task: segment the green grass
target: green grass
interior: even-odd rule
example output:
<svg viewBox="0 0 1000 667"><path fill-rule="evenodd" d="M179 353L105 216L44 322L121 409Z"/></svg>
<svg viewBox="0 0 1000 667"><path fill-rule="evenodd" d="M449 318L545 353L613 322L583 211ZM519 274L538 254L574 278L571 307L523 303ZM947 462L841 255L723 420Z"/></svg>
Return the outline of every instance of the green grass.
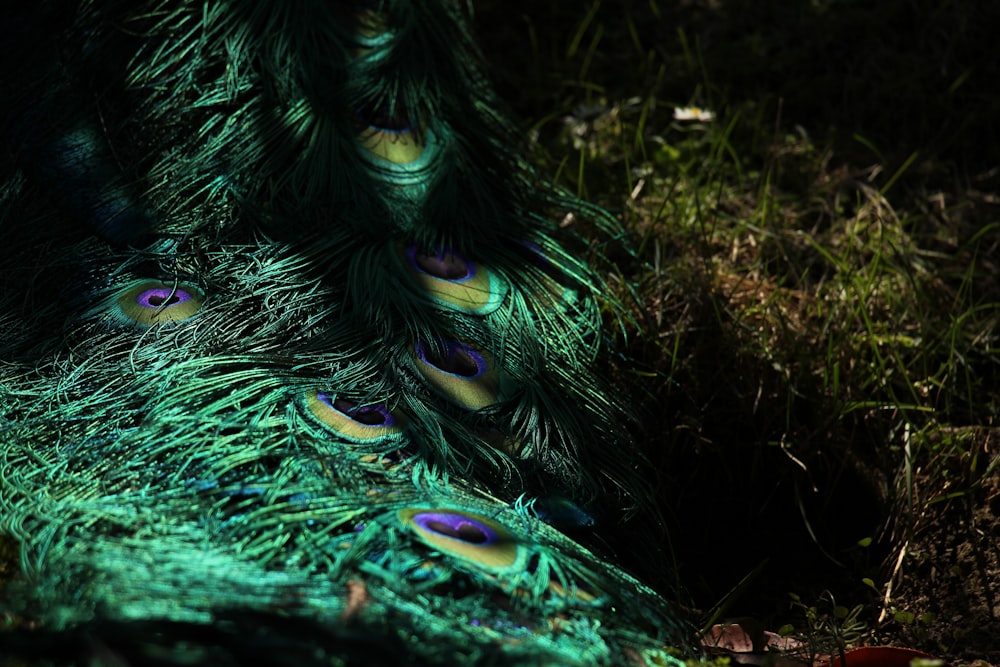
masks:
<svg viewBox="0 0 1000 667"><path fill-rule="evenodd" d="M812 637L836 635L836 609L862 609L854 618L869 630L850 639L905 642L932 651L960 650L940 639L924 601L897 595L906 572L924 566L917 543L927 538L931 516L974 511L987 503L986 482L998 474L997 417L1000 406L1000 161L995 119L1000 117L999 69L986 28L1000 9L979 9L971 3L892 0L878 3L818 1L569 2L477 2L486 52L492 55L502 94L522 119L538 165L567 188L619 214L636 255L616 255L621 295L638 294L634 326L617 341L630 360L619 369L620 382L641 386L642 444L662 479L657 500L667 519L663 563L645 569L666 588L682 583L705 624L725 615L756 614L770 627ZM718 115L706 123L673 120L675 106L704 106ZM969 656L990 647L962 647Z"/></svg>

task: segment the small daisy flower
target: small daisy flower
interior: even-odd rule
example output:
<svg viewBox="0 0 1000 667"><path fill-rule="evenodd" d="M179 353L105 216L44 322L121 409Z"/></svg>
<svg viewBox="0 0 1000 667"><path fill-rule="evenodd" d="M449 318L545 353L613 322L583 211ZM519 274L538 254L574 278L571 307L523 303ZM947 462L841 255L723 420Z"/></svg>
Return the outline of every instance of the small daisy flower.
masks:
<svg viewBox="0 0 1000 667"><path fill-rule="evenodd" d="M696 107L678 107L674 109L674 119L681 121L696 121L707 122L715 118L715 113L709 110Z"/></svg>

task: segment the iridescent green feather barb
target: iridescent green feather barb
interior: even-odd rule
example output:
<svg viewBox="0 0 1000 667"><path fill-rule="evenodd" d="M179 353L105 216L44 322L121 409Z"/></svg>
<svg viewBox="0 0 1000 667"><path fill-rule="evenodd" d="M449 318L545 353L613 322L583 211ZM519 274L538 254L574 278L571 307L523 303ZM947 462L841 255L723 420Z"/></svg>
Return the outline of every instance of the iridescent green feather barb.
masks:
<svg viewBox="0 0 1000 667"><path fill-rule="evenodd" d="M562 503L577 518L601 498L626 506L642 496L621 406L593 368L604 347L599 299L608 293L557 223L568 211L612 232L611 216L547 186L521 159L516 133L487 86L461 4L450 0L370 3L161 0L144 2L52 0L3 11L3 161L0 239L4 260L0 324L0 535L17 549L21 572L3 584L0 608L24 623L0 637L9 654L61 664L103 660L134 664L237 664L267 655L278 664L666 665L688 634L669 602L540 519Z"/></svg>

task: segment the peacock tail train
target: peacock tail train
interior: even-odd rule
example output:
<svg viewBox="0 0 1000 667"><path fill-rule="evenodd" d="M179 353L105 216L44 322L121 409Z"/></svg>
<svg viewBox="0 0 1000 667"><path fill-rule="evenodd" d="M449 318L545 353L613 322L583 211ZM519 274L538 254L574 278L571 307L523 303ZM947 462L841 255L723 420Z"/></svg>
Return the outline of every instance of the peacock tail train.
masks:
<svg viewBox="0 0 1000 667"><path fill-rule="evenodd" d="M53 652L50 636L117 664L235 664L269 651L293 664L668 665L688 634L676 611L657 594L559 531L592 522L586 507L634 502L643 494L626 428L627 412L595 370L605 348L602 320L614 308L599 277L580 256L600 257L559 224L568 215L614 235L612 217L547 185L524 161L517 133L492 94L468 28L468 8L453 0L363 2L234 0L50 0L1 9L4 160L0 177L0 355L0 538L19 555L20 573L0 585L0 611L34 622L0 634L0 653L76 665L83 657Z"/></svg>

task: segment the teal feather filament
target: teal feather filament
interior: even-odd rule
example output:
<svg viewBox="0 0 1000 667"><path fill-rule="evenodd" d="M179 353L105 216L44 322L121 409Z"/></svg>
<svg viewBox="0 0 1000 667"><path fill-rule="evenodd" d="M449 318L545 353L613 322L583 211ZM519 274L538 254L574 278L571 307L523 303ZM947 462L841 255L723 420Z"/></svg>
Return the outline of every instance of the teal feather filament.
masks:
<svg viewBox="0 0 1000 667"><path fill-rule="evenodd" d="M173 285L157 281L142 281L125 290L118 298L116 304L122 315L134 323L146 326L175 321L181 321L189 319L197 314L201 308L203 301L202 293L191 285Z"/></svg>
<svg viewBox="0 0 1000 667"><path fill-rule="evenodd" d="M516 455L520 456L526 454L525 443L519 438L506 434L498 429L487 429L476 433L476 435L491 446L508 454Z"/></svg>
<svg viewBox="0 0 1000 667"><path fill-rule="evenodd" d="M597 594L586 588L577 582L568 587L557 581L551 581L548 587L549 591L557 597L565 599L570 599L586 603L591 603L598 600Z"/></svg>
<svg viewBox="0 0 1000 667"><path fill-rule="evenodd" d="M618 417L623 411L592 368L603 348L600 277L562 245L575 234L551 216L572 213L614 232L613 217L548 187L518 151L517 131L490 90L466 20L469 4L450 0L294 2L195 0L72 2L39 1L12 12L37 16L40 32L0 29L20 46L6 49L0 84L17 122L0 130L17 147L0 176L0 209L11 290L0 290L5 317L0 327L0 534L15 542L27 577L2 591L4 610L38 619L47 631L89 637L132 665L158 660L167 644L181 646L163 664L191 664L183 637L204 637L202 659L238 663L263 641L290 664L630 664L640 654L650 664L675 664L655 652L681 634L671 606L617 568L551 527L589 526L586 514L558 503L517 504L560 488L573 498L638 484ZM78 279L68 301L48 299L65 289L64 266ZM100 630L134 620L135 633ZM58 652L57 662L91 660L86 656Z"/></svg>
<svg viewBox="0 0 1000 667"><path fill-rule="evenodd" d="M553 277L561 273L558 269L546 255L543 249L536 243L525 240L520 243L531 253L532 261L542 272L541 284L543 288L533 290L532 295L539 303L543 303L548 307L565 312L577 303L578 297L576 291L562 284Z"/></svg>

